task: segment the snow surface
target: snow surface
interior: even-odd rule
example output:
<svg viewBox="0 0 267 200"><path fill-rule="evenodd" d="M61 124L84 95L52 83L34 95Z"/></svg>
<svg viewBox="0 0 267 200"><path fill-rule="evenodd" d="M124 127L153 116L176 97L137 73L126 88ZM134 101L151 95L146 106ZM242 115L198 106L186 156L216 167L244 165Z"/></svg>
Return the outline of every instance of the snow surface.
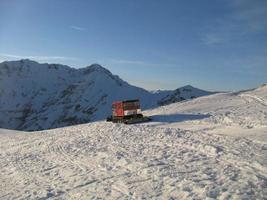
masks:
<svg viewBox="0 0 267 200"><path fill-rule="evenodd" d="M201 130L212 133L213 132L225 134L231 134L236 136L240 134L241 136L248 135L260 141L263 140L267 141L266 133L267 123L267 85L264 85L258 88L250 90L230 93L220 93L208 96L201 97L194 100L171 104L169 105L160 107L156 109L143 112L146 114L152 116L154 122L150 124L154 125L170 127L183 127L188 130Z"/></svg>
<svg viewBox="0 0 267 200"><path fill-rule="evenodd" d="M267 140L259 140L258 133L261 132L261 137L266 139L267 133L267 86L263 86L254 90L232 93L217 94L188 101L169 105L146 111L146 115L153 115L154 122L132 125L117 124L101 121L87 124L36 132L24 132L0 130L0 199L161 199L267 199ZM242 134L248 131L251 134Z"/></svg>
<svg viewBox="0 0 267 200"><path fill-rule="evenodd" d="M211 94L211 92L204 91L190 86L186 86L172 91L150 92L138 87L133 86L124 81L106 69L97 64L94 64L85 68L77 69L71 68L67 66L56 64L41 64L27 59L25 60L4 62L0 64L0 127L9 129L24 130L40 130L60 127L105 119L111 112L111 103L116 100L141 99L142 108L153 108L162 105L206 95Z"/></svg>

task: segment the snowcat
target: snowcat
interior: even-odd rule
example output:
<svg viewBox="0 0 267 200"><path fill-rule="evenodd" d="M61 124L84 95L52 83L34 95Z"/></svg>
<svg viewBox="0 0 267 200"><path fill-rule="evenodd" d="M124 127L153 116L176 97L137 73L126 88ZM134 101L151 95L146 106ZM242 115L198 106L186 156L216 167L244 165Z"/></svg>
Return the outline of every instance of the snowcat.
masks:
<svg viewBox="0 0 267 200"><path fill-rule="evenodd" d="M149 117L143 116L141 112L140 101L137 99L134 100L118 101L113 102L112 105L112 116L108 117L107 120L107 121L111 121L114 123L118 123L131 124L144 122L152 120Z"/></svg>

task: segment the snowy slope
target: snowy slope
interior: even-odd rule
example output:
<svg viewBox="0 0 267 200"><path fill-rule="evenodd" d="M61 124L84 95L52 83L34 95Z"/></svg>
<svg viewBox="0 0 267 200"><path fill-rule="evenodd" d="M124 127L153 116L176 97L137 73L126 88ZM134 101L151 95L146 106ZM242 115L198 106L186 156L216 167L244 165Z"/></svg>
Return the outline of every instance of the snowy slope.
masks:
<svg viewBox="0 0 267 200"><path fill-rule="evenodd" d="M93 121L106 118L111 112L111 103L115 100L140 99L144 109L156 107L156 106L191 98L211 94L210 92L206 92L189 86L174 91L165 91L153 93L129 84L99 65L95 64L81 69L75 69L67 66L55 64L42 64L29 60L20 60L0 63L0 127L4 128L22 130L39 130L59 127Z"/></svg>
<svg viewBox="0 0 267 200"><path fill-rule="evenodd" d="M155 119L161 116L156 116L158 114L168 117L168 115L176 115L185 113L189 114L202 115L207 115L199 118L203 118L204 122L208 122L216 124L231 125L237 125L246 128L251 128L259 126L267 126L267 85L263 85L255 89L237 92L224 93L220 93L208 96L201 97L193 100L179 103L175 103L147 111L145 112L150 115L155 115Z"/></svg>
<svg viewBox="0 0 267 200"><path fill-rule="evenodd" d="M209 131L210 133L214 132L218 133L234 135L249 135L252 137L258 137L258 140L263 140L267 141L266 133L267 134L266 126L267 128L267 85L263 85L255 89L230 93L220 93L208 96L198 98L193 100L180 103L176 103L150 110L145 112L146 115L151 115L154 121L152 124L156 126L179 127L185 127L190 130L202 130Z"/></svg>
<svg viewBox="0 0 267 200"><path fill-rule="evenodd" d="M267 140L263 140L267 135L267 107L266 103L267 86L263 86L256 89L242 92L217 94L188 101L169 105L146 111L147 114L153 115L154 122L133 125L115 124L103 121L37 132L15 132L0 129L0 199L160 199L267 199ZM262 140L253 137L258 134L260 129L262 134ZM243 134L250 130L251 135Z"/></svg>

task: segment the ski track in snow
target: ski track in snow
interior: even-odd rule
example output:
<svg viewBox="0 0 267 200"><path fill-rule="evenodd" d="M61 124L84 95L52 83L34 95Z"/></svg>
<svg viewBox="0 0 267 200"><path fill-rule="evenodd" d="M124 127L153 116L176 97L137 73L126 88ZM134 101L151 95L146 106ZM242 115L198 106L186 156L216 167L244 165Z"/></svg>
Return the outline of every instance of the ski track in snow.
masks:
<svg viewBox="0 0 267 200"><path fill-rule="evenodd" d="M99 198L110 199L133 199L137 198L154 199L202 199L206 197L220 199L246 198L251 199L264 199L267 194L267 165L266 161L267 151L267 144L258 143L249 139L215 135L197 131L186 131L175 128L155 128L145 125L132 125L128 126L101 122L48 131L28 133L20 133L15 135L5 134L0 134L1 142L1 182L0 199L17 199L95 199Z"/></svg>
<svg viewBox="0 0 267 200"><path fill-rule="evenodd" d="M153 199L267 199L267 143L266 139L267 129L267 109L266 102L267 86L254 91L243 92L236 94L218 94L189 101L173 104L144 112L153 117L154 122L132 125L115 124L104 122L98 122L38 132L27 132L0 130L0 199Z"/></svg>

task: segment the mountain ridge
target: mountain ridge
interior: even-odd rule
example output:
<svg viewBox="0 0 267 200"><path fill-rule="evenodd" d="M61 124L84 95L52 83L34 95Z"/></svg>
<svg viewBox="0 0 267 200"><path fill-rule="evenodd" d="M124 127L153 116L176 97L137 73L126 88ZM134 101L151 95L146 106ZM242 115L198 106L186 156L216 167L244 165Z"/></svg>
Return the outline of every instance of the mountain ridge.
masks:
<svg viewBox="0 0 267 200"><path fill-rule="evenodd" d="M22 130L40 130L60 127L99 120L103 119L111 113L110 105L115 100L140 99L144 110L162 105L206 95L213 94L190 86L185 86L172 91L163 91L154 93L128 83L116 75L114 75L107 69L98 64L93 64L83 68L76 69L66 65L56 64L41 63L27 59L16 61L6 61L0 64L0 127L4 128Z"/></svg>

